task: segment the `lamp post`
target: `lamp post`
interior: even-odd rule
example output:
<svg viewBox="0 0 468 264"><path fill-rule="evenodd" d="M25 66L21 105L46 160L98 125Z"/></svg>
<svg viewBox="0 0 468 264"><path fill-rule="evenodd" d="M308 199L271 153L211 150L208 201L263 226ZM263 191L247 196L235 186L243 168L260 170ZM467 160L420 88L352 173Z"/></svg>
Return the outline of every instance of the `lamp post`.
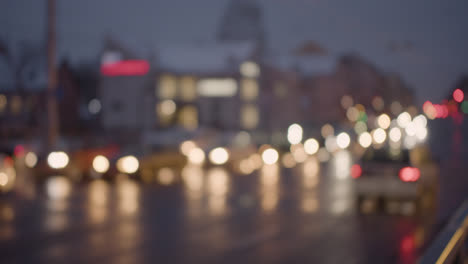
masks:
<svg viewBox="0 0 468 264"><path fill-rule="evenodd" d="M56 56L56 33L55 29L56 21L56 0L47 0L47 64L48 68L47 103L48 125L48 139L47 137L48 148L51 149L55 147L57 139L59 135L59 124L57 106L57 99L56 95L57 83Z"/></svg>

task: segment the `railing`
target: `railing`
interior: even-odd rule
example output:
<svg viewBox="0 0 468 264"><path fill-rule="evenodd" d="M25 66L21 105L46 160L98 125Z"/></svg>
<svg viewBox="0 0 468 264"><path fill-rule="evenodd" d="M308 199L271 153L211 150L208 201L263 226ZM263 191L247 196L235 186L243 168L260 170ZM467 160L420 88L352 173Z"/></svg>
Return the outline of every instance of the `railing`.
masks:
<svg viewBox="0 0 468 264"><path fill-rule="evenodd" d="M459 264L466 263L466 249L468 234L468 201L465 201L452 218L448 224L439 234L421 258L419 262L421 264L451 264L455 263Z"/></svg>

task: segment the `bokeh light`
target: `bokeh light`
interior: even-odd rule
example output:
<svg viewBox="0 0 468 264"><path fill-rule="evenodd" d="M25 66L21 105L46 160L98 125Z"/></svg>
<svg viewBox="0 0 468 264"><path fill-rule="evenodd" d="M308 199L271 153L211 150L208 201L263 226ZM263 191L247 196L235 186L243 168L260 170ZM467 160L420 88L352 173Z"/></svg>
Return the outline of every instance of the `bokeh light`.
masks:
<svg viewBox="0 0 468 264"><path fill-rule="evenodd" d="M3 192L7 192L14 188L16 179L16 172L14 168L13 167L1 168L1 164L0 166L0 169L2 169L0 172L0 193Z"/></svg>
<svg viewBox="0 0 468 264"><path fill-rule="evenodd" d="M209 153L209 159L213 164L220 165L224 164L228 161L229 157L229 153L228 152L225 148L219 147L214 149Z"/></svg>
<svg viewBox="0 0 468 264"><path fill-rule="evenodd" d="M389 133L389 137L391 141L395 142L399 142L401 139L402 135L401 131L398 127L393 127L390 131Z"/></svg>
<svg viewBox="0 0 468 264"><path fill-rule="evenodd" d="M312 155L316 154L319 148L319 144L317 140L313 138L308 138L304 143L304 148L306 153L310 155Z"/></svg>
<svg viewBox="0 0 468 264"><path fill-rule="evenodd" d="M258 77L260 73L260 69L258 65L254 62L250 61L246 61L240 65L240 71L243 76L254 78Z"/></svg>
<svg viewBox="0 0 468 264"><path fill-rule="evenodd" d="M134 173L138 170L139 166L139 162L137 158L133 156L124 156L118 160L116 165L118 170L123 173L130 174Z"/></svg>
<svg viewBox="0 0 468 264"><path fill-rule="evenodd" d="M321 134L323 138L325 138L329 136L334 134L334 129L332 125L330 124L326 124L322 126L321 130Z"/></svg>
<svg viewBox="0 0 468 264"><path fill-rule="evenodd" d="M54 169L61 169L65 168L68 164L69 163L69 159L68 155L65 152L59 151L55 152L51 152L48 156L47 161L50 167Z"/></svg>
<svg viewBox="0 0 468 264"><path fill-rule="evenodd" d="M301 142L303 134L303 130L301 126L298 124L293 124L289 126L288 131L287 138L290 144L297 144Z"/></svg>
<svg viewBox="0 0 468 264"><path fill-rule="evenodd" d="M188 156L191 150L197 147L195 143L195 142L188 140L181 143L179 148L181 153L186 156Z"/></svg>
<svg viewBox="0 0 468 264"><path fill-rule="evenodd" d="M91 100L90 101L88 104L88 111L92 114L97 114L101 111L102 105L101 107L101 102L97 99L95 98Z"/></svg>
<svg viewBox="0 0 468 264"><path fill-rule="evenodd" d="M387 129L390 125L391 124L391 120L389 116L386 114L381 114L377 119L377 123L379 127L383 129Z"/></svg>
<svg viewBox="0 0 468 264"><path fill-rule="evenodd" d="M405 167L401 169L399 175L400 179L405 182L413 182L417 181L420 177L420 170L417 168L409 167Z"/></svg>
<svg viewBox="0 0 468 264"><path fill-rule="evenodd" d="M427 117L428 118L432 120L436 118L437 114L436 108L434 106L430 101L426 101L423 105L423 110L425 114Z"/></svg>
<svg viewBox="0 0 468 264"><path fill-rule="evenodd" d="M403 112L398 116L397 121L398 125L402 128L406 128L406 127L411 121L411 117L409 113L407 112Z"/></svg>
<svg viewBox="0 0 468 264"><path fill-rule="evenodd" d="M7 185L9 181L8 176L5 172L0 172L0 186L2 186L2 187Z"/></svg>
<svg viewBox="0 0 468 264"><path fill-rule="evenodd" d="M358 140L360 145L364 148L368 148L372 143L372 137L370 133L366 132L360 134Z"/></svg>
<svg viewBox="0 0 468 264"><path fill-rule="evenodd" d="M405 131L408 136L414 136L416 133L416 126L414 122L410 122L405 128Z"/></svg>
<svg viewBox="0 0 468 264"><path fill-rule="evenodd" d="M464 101L461 105L461 109L463 113L468 114L468 101Z"/></svg>
<svg viewBox="0 0 468 264"><path fill-rule="evenodd" d="M164 100L157 104L157 109L156 107L157 113L161 116L169 116L175 113L176 109L176 105L174 101L172 100Z"/></svg>
<svg viewBox="0 0 468 264"><path fill-rule="evenodd" d="M453 93L453 98L456 102L461 103L464 99L464 94L462 90L460 89L456 89Z"/></svg>
<svg viewBox="0 0 468 264"><path fill-rule="evenodd" d="M380 144L384 143L386 139L386 131L381 128L377 128L379 129L376 129L372 132L372 136L375 143Z"/></svg>
<svg viewBox="0 0 468 264"><path fill-rule="evenodd" d="M338 147L342 149L346 149L350 144L351 141L349 135L347 133L343 132L339 134L338 135L336 139L336 143Z"/></svg>
<svg viewBox="0 0 468 264"><path fill-rule="evenodd" d="M99 173L106 173L108 170L110 165L109 160L105 157L101 155L99 155L95 157L92 164L94 170Z"/></svg>
<svg viewBox="0 0 468 264"><path fill-rule="evenodd" d="M368 128L366 123L362 121L358 121L354 126L354 132L355 130L356 134L360 134L366 132Z"/></svg>
<svg viewBox="0 0 468 264"><path fill-rule="evenodd" d="M352 107L348 108L346 115L349 120L349 121L354 122L358 120L360 112L359 111L356 107Z"/></svg>
<svg viewBox="0 0 468 264"><path fill-rule="evenodd" d="M269 148L264 151L263 151L262 155L262 159L264 163L270 165L275 164L278 160L279 156L277 151L276 150L272 148Z"/></svg>
<svg viewBox="0 0 468 264"><path fill-rule="evenodd" d="M427 128L422 126L418 126L416 127L416 131L415 135L416 137L419 141L423 141L427 138L428 132Z"/></svg>
<svg viewBox="0 0 468 264"><path fill-rule="evenodd" d="M427 125L427 118L423 115L419 115L417 116L413 119L413 122L419 127L426 127Z"/></svg>
<svg viewBox="0 0 468 264"><path fill-rule="evenodd" d="M203 150L197 147L194 147L188 154L188 159L189 163L194 164L200 165L204 163L205 159L205 154Z"/></svg>
<svg viewBox="0 0 468 264"><path fill-rule="evenodd" d="M362 173L362 169L360 165L359 164L355 164L351 166L351 170L350 171L351 177L355 179L360 177Z"/></svg>
<svg viewBox="0 0 468 264"><path fill-rule="evenodd" d="M25 165L30 168L34 168L36 165L38 160L37 155L33 152L28 152L25 156Z"/></svg>

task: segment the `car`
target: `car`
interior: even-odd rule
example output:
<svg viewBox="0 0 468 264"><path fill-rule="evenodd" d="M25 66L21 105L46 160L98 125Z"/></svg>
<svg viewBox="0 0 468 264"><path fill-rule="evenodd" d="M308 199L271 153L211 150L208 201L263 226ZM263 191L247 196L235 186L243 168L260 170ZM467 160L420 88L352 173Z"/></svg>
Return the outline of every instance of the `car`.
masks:
<svg viewBox="0 0 468 264"><path fill-rule="evenodd" d="M98 177L108 178L112 175L115 175L117 170L114 165L116 159L120 153L118 147L112 145L103 147L82 149L77 151L54 151L47 153L37 154L37 164L31 170L37 181L41 182L52 176L63 175L71 178L76 181L86 180ZM104 168L102 164L98 173L96 170L95 158L99 156L105 160Z"/></svg>
<svg viewBox="0 0 468 264"><path fill-rule="evenodd" d="M435 197L437 193L438 164L430 159L429 151L424 148L417 148L412 150L400 149L387 149L389 148L375 149L371 148L366 150L359 161L351 167L351 175L353 179L355 193L358 207L360 211L368 211L372 208L379 208L384 209L389 212L396 211L404 213L418 212L422 212L435 203Z"/></svg>

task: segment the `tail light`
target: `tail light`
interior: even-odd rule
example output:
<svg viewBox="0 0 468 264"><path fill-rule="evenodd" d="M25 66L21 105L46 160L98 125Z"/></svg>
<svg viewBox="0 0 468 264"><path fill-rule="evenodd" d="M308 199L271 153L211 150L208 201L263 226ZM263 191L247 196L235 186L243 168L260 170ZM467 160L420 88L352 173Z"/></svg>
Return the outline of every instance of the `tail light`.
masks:
<svg viewBox="0 0 468 264"><path fill-rule="evenodd" d="M352 164L351 171L351 177L355 179L358 178L362 175L362 169L360 165L358 164L354 164L353 166Z"/></svg>
<svg viewBox="0 0 468 264"><path fill-rule="evenodd" d="M420 177L420 171L418 168L410 167L405 167L401 169L399 173L399 178L404 182L416 182Z"/></svg>

